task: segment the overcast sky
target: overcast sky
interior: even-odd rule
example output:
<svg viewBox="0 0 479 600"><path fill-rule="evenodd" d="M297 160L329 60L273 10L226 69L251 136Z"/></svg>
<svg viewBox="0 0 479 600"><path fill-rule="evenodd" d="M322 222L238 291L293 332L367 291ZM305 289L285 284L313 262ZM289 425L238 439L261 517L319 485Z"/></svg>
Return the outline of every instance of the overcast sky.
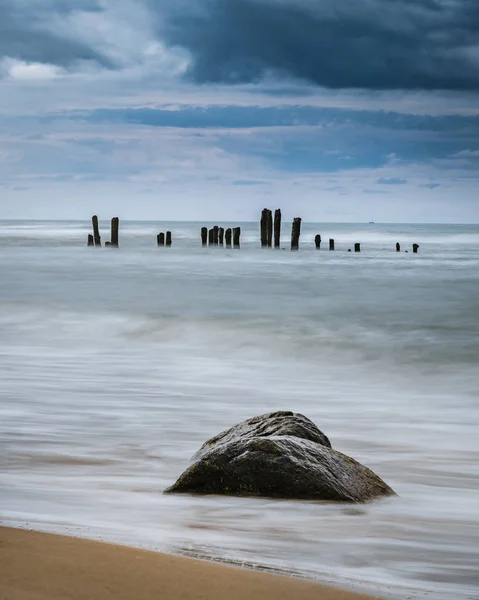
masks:
<svg viewBox="0 0 479 600"><path fill-rule="evenodd" d="M103 218L217 220L256 220L262 207L282 208L285 216L302 216L305 221L451 222L479 223L479 0L0 0L0 218L89 218L94 211Z"/></svg>

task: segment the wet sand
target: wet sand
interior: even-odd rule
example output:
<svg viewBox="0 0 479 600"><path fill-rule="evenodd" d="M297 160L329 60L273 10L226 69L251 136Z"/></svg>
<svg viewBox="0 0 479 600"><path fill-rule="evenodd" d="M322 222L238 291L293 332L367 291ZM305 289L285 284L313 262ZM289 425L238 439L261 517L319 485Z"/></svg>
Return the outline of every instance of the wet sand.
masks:
<svg viewBox="0 0 479 600"><path fill-rule="evenodd" d="M373 597L328 587L313 582L221 565L187 558L75 538L9 528L0 528L0 600L104 600L111 597L117 600L241 600L367 600Z"/></svg>

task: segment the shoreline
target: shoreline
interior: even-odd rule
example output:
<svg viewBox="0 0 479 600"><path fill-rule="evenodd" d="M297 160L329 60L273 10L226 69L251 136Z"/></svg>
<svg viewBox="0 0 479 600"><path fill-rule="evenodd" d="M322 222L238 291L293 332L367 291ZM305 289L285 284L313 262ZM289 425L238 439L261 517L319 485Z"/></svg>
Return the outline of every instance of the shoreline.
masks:
<svg viewBox="0 0 479 600"><path fill-rule="evenodd" d="M174 600L213 600L227 598L231 600L264 600L371 600L378 597L329 586L309 580L177 555L169 554L75 537L0 526L0 563L3 567L0 573L0 600L63 600L66 596L71 600L103 600L113 596L119 600L159 600L164 598Z"/></svg>

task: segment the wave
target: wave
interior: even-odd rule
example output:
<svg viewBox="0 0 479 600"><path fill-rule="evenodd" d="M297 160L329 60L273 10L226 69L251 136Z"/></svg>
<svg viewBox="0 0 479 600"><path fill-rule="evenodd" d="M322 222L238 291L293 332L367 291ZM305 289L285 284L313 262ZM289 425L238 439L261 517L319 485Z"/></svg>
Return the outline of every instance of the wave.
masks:
<svg viewBox="0 0 479 600"><path fill-rule="evenodd" d="M462 377L474 379L471 369L476 365L479 348L476 335L467 322L445 323L418 323L342 321L340 317L325 321L318 317L255 317L243 315L205 316L153 315L106 311L102 312L71 311L3 304L0 317L1 348L19 347L34 354L41 348L74 352L79 355L92 350L117 353L139 352L146 355L168 356L169 361L231 364L235 361L241 368L262 365L267 369L302 370L306 375L313 371L340 373L349 372L362 379L368 376L391 376L395 379L406 374L428 378L434 373L439 377L454 377L460 372Z"/></svg>

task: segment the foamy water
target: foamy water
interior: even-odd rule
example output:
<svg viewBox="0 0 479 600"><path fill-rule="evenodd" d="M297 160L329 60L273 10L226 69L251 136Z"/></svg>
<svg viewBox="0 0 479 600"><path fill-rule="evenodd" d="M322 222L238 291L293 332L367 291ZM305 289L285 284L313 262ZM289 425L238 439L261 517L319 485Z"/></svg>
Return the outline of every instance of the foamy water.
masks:
<svg viewBox="0 0 479 600"><path fill-rule="evenodd" d="M359 587L393 598L479 599L479 443L479 226L303 225L299 253L258 249L257 224L242 225L242 250L201 249L198 223L120 223L120 250L86 248L87 222L0 222L0 518L3 523L72 534L294 572L345 586ZM295 410L314 420L335 446L373 469L397 491L399 496L362 506L218 497L162 496L162 490L176 479L203 441L240 420L272 410ZM172 229L173 248L156 249L156 232ZM314 250L314 234L321 233L325 250ZM362 243L361 255L346 252L357 241ZM336 252L326 251L329 236L336 238ZM418 256L410 252L414 242L421 244ZM395 254L396 240L408 253Z"/></svg>

